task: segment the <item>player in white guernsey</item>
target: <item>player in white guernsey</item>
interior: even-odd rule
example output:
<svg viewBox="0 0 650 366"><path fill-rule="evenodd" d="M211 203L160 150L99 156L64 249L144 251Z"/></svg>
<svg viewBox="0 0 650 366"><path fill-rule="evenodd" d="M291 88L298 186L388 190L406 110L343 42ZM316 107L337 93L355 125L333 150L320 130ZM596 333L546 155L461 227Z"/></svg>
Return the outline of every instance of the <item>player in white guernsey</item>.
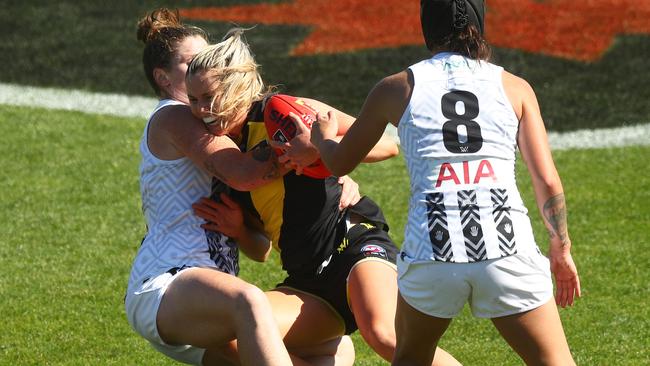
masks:
<svg viewBox="0 0 650 366"><path fill-rule="evenodd" d="M503 337L527 364L574 365L556 307L571 305L580 293L579 277L570 252L563 188L552 159L536 96L527 82L488 62L489 47L483 37L484 2L480 0L421 0L421 21L425 42L433 56L379 82L369 94L357 120L339 144L333 138L338 127L335 114L320 115L312 130L312 141L320 151L322 159L334 174L347 174L353 169L391 122L397 127L410 178L410 197L408 219L398 265L399 302L396 320L398 343L393 365L429 365L437 344L451 322L467 302L475 316L490 318ZM529 219L515 182L515 159L518 147L531 175L537 203L550 234L549 260L542 255L535 243ZM555 278L557 288L554 302L551 271Z"/></svg>
<svg viewBox="0 0 650 366"><path fill-rule="evenodd" d="M201 29L181 24L177 12L162 8L147 14L138 24L138 39L145 43L143 61L145 72L160 101L146 125L140 146L141 155L140 180L143 213L146 219L147 231L133 263L125 301L126 314L131 326L157 350L178 361L199 365L228 365L235 356L242 365L290 365L294 362L301 364L310 358L335 360L337 365L350 365L354 358L353 346L349 338L339 338L308 350L312 353L299 359L287 352L268 297L258 288L236 277L238 266L237 247L254 260L264 261L271 249L269 241L256 231L243 225L230 225L216 234L203 228L205 222L193 214L192 204L212 192L212 177L228 171L230 165L236 165L240 184L228 183L239 189L247 189L274 177L278 162L255 160L241 153L236 144L227 137L217 137L209 132L202 121L192 117L185 85L185 72L192 57L207 45L207 35ZM236 213L237 204L224 195L223 202ZM242 221L241 216L229 212L228 219ZM239 352L234 354L232 347L234 338ZM224 233L237 240L237 245Z"/></svg>

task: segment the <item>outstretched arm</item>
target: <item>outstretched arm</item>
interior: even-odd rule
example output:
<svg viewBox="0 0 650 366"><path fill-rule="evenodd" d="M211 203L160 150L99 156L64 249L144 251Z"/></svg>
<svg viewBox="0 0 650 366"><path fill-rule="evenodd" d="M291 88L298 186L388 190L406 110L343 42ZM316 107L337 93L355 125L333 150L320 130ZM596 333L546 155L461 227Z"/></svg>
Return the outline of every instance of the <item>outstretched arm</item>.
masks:
<svg viewBox="0 0 650 366"><path fill-rule="evenodd" d="M383 131L382 134L378 141L374 144L368 153L363 157L362 162L367 163L382 161L393 157L399 154L399 150L395 140L388 136L383 134ZM326 104L316 100L306 99L312 103L320 113L324 114L331 110L336 117L338 122L335 140L340 142L345 134L346 134L355 121L355 118ZM309 138L311 133L305 128L302 129Z"/></svg>
<svg viewBox="0 0 650 366"><path fill-rule="evenodd" d="M554 164L547 139L547 135L535 95L529 84L523 80L510 75L504 75L504 84L507 90L518 90L518 94L521 99L520 120L518 143L522 156L530 173L537 204L549 233L550 246L549 251L551 266L556 282L556 303L563 307L573 304L575 297L580 297L581 293L579 277L570 250L572 245L568 233L566 204L561 180Z"/></svg>
<svg viewBox="0 0 650 366"><path fill-rule="evenodd" d="M299 117L293 113L289 113L289 117L293 120L297 130L296 135L291 141L283 143L276 142L272 142L273 147L284 150L284 154L279 157L279 162L290 168L295 169L299 175L303 168L316 161L319 157L319 153L315 146L310 142L311 132L309 128L302 123ZM362 161L368 163L386 160L399 154L399 150L395 141L390 137L382 134L381 136L363 158ZM301 98L309 103L312 108L324 114L331 110L337 120L336 131L336 135L332 139L339 143L355 120L352 116L333 108L327 104L311 99Z"/></svg>
<svg viewBox="0 0 650 366"><path fill-rule="evenodd" d="M369 153L382 139L383 134L388 123L397 124L409 100L412 87L412 79L408 72L404 71L383 79L371 90L356 121L350 126L339 143L336 138L337 132L342 129L337 115L331 111L326 114L320 113L312 128L311 141L318 148L321 158L330 171L336 175L344 175L349 173L360 163L369 157ZM370 158L369 161L377 161Z"/></svg>

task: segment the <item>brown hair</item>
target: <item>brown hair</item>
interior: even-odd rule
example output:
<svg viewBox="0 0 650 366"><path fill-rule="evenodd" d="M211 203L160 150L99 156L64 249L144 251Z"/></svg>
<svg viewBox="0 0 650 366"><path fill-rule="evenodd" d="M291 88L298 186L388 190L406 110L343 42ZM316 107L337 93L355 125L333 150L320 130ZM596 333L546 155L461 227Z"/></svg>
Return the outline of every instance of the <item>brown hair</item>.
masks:
<svg viewBox="0 0 650 366"><path fill-rule="evenodd" d="M154 78L153 71L156 68L169 69L176 54L176 48L180 42L189 37L198 36L208 41L208 36L206 32L197 27L185 25L181 22L178 10L172 10L165 8L159 8L146 15L138 22L137 29L137 39L145 44L142 60L145 74L156 95L160 95L161 91Z"/></svg>
<svg viewBox="0 0 650 366"><path fill-rule="evenodd" d="M420 18L422 31L427 48L433 52L447 51L459 53L470 58L480 60L489 60L492 51L483 36L484 27L485 5L484 0L420 0Z"/></svg>
<svg viewBox="0 0 650 366"><path fill-rule="evenodd" d="M469 24L468 26L458 32L452 33L440 40L434 41L427 40L427 47L431 50L445 50L451 52L455 52L470 58L478 60L489 60L491 56L491 49L489 45L475 25Z"/></svg>

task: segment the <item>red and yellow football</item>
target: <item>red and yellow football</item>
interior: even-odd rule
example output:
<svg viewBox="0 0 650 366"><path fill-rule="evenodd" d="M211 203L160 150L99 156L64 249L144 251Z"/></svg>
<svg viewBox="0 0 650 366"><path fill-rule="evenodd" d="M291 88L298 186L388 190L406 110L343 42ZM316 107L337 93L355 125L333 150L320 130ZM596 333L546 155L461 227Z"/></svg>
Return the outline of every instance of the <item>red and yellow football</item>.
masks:
<svg viewBox="0 0 650 366"><path fill-rule="evenodd" d="M264 109L264 122L269 138L274 141L283 142L289 141L296 135L297 129L292 118L288 115L291 112L298 115L304 124L310 129L316 120L316 115L317 111L305 103L304 99L282 94L277 94L268 99ZM321 179L331 176L331 174L319 158L318 160L303 169L303 174L310 177ZM281 155L283 150L276 149L276 154Z"/></svg>

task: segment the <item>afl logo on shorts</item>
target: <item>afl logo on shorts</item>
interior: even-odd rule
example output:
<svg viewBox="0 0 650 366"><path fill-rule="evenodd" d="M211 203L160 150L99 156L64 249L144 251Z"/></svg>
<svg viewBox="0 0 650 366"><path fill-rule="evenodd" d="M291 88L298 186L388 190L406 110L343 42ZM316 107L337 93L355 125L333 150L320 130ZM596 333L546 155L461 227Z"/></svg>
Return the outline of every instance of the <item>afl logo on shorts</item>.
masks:
<svg viewBox="0 0 650 366"><path fill-rule="evenodd" d="M369 244L362 247L360 251L367 257L377 257L385 259L387 259L387 255L385 249L380 246L376 245Z"/></svg>

